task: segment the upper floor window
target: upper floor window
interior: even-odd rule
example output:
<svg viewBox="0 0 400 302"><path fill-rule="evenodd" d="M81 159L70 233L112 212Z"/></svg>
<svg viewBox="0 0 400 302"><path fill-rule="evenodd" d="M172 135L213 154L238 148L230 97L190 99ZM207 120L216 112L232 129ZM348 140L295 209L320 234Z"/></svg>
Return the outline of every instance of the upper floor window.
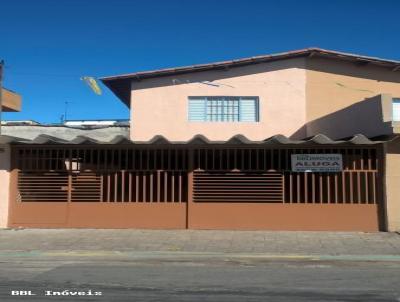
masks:
<svg viewBox="0 0 400 302"><path fill-rule="evenodd" d="M393 98L392 103L392 120L398 122L400 121L400 98Z"/></svg>
<svg viewBox="0 0 400 302"><path fill-rule="evenodd" d="M258 97L229 97L213 96L211 97L189 97L188 116L189 121L200 122L259 122L259 101Z"/></svg>

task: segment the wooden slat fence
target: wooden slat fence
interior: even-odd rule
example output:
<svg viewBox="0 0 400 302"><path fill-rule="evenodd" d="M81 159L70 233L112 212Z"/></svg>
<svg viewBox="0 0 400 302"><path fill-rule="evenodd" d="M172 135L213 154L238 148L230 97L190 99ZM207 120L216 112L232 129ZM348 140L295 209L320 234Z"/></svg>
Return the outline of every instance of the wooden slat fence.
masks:
<svg viewBox="0 0 400 302"><path fill-rule="evenodd" d="M39 201L44 202L64 202L68 201L68 174L64 172L50 173L52 172L44 173L32 172L28 172L20 171L18 177L18 199L25 202L35 202Z"/></svg>
<svg viewBox="0 0 400 302"><path fill-rule="evenodd" d="M196 202L282 202L283 198L283 185L282 187L283 175L280 173L231 173L215 172L211 173L195 172L193 179L193 200Z"/></svg>
<svg viewBox="0 0 400 302"><path fill-rule="evenodd" d="M285 172L284 176L285 190L285 203L324 203L341 204L345 203L356 204L376 204L378 199L378 171L349 171L351 170L337 173L305 173Z"/></svg>
<svg viewBox="0 0 400 302"><path fill-rule="evenodd" d="M29 202L56 201L65 202L69 201L74 202L187 202L187 173L180 171L115 171L117 172L99 173L95 173L85 172L81 173L37 172L19 172L18 182L19 200L25 202Z"/></svg>
<svg viewBox="0 0 400 302"><path fill-rule="evenodd" d="M108 173L102 174L102 201L105 202L187 202L187 173L180 171L117 171Z"/></svg>

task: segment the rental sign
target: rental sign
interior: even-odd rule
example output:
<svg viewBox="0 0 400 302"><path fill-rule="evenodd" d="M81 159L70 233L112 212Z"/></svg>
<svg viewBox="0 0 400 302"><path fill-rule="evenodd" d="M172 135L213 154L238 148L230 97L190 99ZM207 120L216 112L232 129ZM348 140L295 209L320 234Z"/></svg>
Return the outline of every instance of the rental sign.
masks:
<svg viewBox="0 0 400 302"><path fill-rule="evenodd" d="M342 160L342 154L292 154L291 159L292 171L297 172L338 172L342 171L343 167Z"/></svg>

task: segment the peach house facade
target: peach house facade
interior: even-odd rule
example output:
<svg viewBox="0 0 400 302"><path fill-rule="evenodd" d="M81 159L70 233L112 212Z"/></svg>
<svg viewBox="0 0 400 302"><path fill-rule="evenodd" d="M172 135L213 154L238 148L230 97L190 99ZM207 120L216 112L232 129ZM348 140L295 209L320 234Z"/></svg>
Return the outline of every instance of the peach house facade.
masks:
<svg viewBox="0 0 400 302"><path fill-rule="evenodd" d="M260 140L279 134L295 138L301 138L306 136L305 130L300 130L306 122L306 72L304 58L275 62L268 64L252 65L224 71L218 70L207 71L193 74L177 75L137 82L132 82L131 99L131 119L132 123L131 139L147 141L156 135L162 135L173 141L187 141L197 134L201 134L212 140L227 140L237 134L242 134L253 140ZM188 99L192 96L257 96L259 100L259 122L193 122L188 120Z"/></svg>
<svg viewBox="0 0 400 302"><path fill-rule="evenodd" d="M226 140L237 134L242 134L253 140L260 140L277 134L281 134L291 138L300 139L322 133L332 138L338 139L360 133L371 137L390 133L384 122L391 122L391 98L400 95L399 74L381 67L361 67L349 62L333 62L329 59L315 58L309 59L302 58L242 67L238 69L208 71L191 74L177 75L132 82L130 103L132 127L131 136L133 140L146 141L157 135L162 135L174 141L184 141L200 133L213 140ZM192 96L257 96L259 100L260 119L257 123L247 122L236 123L228 122L192 122L188 120L188 99ZM389 98L388 111L382 113L381 99L383 94ZM360 108L365 113L358 115Z"/></svg>
<svg viewBox="0 0 400 302"><path fill-rule="evenodd" d="M335 230L340 231L395 231L400 229L400 203L398 191L400 160L400 144L397 138L400 120L400 62L314 48L216 63L118 75L101 79L132 111L129 136L118 135L108 140L90 138L90 131L68 139L48 134L29 139L10 138L9 190L8 203L2 205L3 226L18 227L192 228L199 229Z"/></svg>

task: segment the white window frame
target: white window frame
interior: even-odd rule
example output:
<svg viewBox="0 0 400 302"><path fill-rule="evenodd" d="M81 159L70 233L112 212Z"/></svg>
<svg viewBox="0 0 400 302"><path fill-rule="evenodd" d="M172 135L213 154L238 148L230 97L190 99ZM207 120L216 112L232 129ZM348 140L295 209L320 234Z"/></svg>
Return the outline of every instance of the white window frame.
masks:
<svg viewBox="0 0 400 302"><path fill-rule="evenodd" d="M236 122L245 123L256 123L260 122L260 101L258 96L189 96L187 104L188 104L187 117L189 122L229 122L238 123ZM255 101L255 113L254 120L250 121L243 121L241 114L241 102L245 100L249 100L251 99ZM191 120L190 111L190 101L194 101L196 100L204 100L203 118L200 120ZM234 102L237 102L237 106L235 106ZM227 102L233 102L232 105ZM215 108L216 112L213 112Z"/></svg>
<svg viewBox="0 0 400 302"><path fill-rule="evenodd" d="M393 98L392 101L392 121L395 122L400 122L400 98Z"/></svg>

